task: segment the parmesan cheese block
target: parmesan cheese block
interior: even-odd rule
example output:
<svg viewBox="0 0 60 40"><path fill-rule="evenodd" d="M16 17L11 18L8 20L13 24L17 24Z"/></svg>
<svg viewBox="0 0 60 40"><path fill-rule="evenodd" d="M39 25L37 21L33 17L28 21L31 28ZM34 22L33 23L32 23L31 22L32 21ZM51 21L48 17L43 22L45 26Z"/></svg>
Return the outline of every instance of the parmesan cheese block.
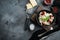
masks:
<svg viewBox="0 0 60 40"><path fill-rule="evenodd" d="M29 9L33 8L31 4L29 3L27 4L26 5L27 9Z"/></svg>
<svg viewBox="0 0 60 40"><path fill-rule="evenodd" d="M30 0L30 2L34 8L37 4L37 2L35 0Z"/></svg>

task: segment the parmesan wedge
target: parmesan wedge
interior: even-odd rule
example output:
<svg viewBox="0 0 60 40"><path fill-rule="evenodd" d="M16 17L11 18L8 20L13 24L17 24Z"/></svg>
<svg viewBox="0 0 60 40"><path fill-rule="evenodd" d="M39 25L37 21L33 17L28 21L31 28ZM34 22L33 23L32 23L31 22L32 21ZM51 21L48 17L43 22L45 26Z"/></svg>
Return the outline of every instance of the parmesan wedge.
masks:
<svg viewBox="0 0 60 40"><path fill-rule="evenodd" d="M27 4L26 5L27 9L30 9L34 7L29 3Z"/></svg>
<svg viewBox="0 0 60 40"><path fill-rule="evenodd" d="M34 8L37 4L37 2L35 0L30 0L30 2Z"/></svg>

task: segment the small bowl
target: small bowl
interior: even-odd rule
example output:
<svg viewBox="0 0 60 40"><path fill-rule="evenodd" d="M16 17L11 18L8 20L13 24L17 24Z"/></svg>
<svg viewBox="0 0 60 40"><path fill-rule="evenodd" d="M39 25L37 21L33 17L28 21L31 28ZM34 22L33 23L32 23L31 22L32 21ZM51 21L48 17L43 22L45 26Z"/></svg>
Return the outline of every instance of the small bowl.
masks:
<svg viewBox="0 0 60 40"><path fill-rule="evenodd" d="M51 5L52 4L52 0L45 0L42 2L46 5Z"/></svg>

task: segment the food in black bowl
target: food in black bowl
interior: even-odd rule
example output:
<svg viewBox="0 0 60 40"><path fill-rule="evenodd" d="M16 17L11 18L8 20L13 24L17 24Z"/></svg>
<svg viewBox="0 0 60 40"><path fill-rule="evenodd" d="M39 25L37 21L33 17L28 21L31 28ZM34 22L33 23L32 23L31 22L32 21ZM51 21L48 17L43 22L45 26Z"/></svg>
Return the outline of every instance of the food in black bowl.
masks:
<svg viewBox="0 0 60 40"><path fill-rule="evenodd" d="M55 14L50 11L46 10L43 10L38 13L36 18L37 22L40 26L48 26L52 25L55 21L56 19L55 18Z"/></svg>

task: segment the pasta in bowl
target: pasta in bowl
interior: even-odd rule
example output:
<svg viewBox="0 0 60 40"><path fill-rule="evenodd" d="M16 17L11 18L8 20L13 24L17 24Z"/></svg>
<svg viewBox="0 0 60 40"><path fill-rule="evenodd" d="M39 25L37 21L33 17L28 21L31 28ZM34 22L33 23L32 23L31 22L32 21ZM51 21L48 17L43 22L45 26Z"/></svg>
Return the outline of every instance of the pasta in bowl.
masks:
<svg viewBox="0 0 60 40"><path fill-rule="evenodd" d="M54 13L51 12L46 10L44 10L40 11L37 15L37 18L36 19L38 24L42 26L48 26L54 23L55 21L55 17Z"/></svg>
<svg viewBox="0 0 60 40"><path fill-rule="evenodd" d="M47 13L46 11L42 11L41 13L40 11L39 17L39 21L41 24L41 25L45 24L43 25L49 25L53 22L54 18L53 14L51 13Z"/></svg>

